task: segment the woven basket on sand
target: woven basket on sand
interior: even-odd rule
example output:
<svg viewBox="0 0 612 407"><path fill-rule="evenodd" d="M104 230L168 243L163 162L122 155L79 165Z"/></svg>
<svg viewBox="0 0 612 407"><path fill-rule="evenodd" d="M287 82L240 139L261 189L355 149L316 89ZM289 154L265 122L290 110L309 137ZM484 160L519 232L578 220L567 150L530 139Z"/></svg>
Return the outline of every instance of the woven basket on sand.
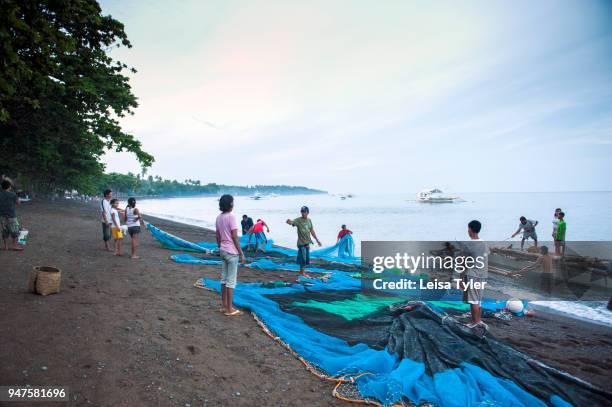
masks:
<svg viewBox="0 0 612 407"><path fill-rule="evenodd" d="M50 294L59 293L60 289L61 271L55 267L41 266L36 266L30 273L28 283L28 290L31 292L35 292L41 295L45 296Z"/></svg>

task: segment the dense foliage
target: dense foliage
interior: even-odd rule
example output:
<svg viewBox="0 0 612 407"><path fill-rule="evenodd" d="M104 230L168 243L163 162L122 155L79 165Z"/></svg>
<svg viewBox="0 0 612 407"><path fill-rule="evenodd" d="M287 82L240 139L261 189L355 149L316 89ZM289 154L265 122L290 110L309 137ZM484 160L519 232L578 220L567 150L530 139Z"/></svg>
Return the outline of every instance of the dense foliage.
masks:
<svg viewBox="0 0 612 407"><path fill-rule="evenodd" d="M137 104L125 74L129 70L128 66L111 58L107 52L113 47L131 47L122 24L110 16L102 16L99 4L94 0L0 0L0 173L16 178L24 189L41 192L69 189L87 190L94 188L104 169L100 159L106 149L132 152L144 168L149 167L154 158L142 150L140 142L122 130L117 119L131 113Z"/></svg>
<svg viewBox="0 0 612 407"><path fill-rule="evenodd" d="M320 193L325 192L300 186L272 185L234 186L211 183L203 184L198 180L185 180L183 183L176 180L167 180L157 176L149 176L145 178L139 175L111 173L105 174L99 178L95 186L94 194L100 194L103 189L110 188L118 195L153 196L177 196L200 195L208 194L217 195L224 193L230 193L238 195L252 195L256 193L267 194L273 193L280 194L297 194Z"/></svg>

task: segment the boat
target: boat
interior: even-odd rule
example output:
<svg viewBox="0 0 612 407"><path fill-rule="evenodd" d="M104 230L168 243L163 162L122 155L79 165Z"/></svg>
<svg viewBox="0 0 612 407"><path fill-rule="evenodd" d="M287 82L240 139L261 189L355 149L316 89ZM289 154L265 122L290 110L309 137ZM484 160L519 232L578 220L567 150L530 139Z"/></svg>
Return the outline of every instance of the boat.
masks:
<svg viewBox="0 0 612 407"><path fill-rule="evenodd" d="M256 200L260 200L264 198L264 197L261 193L257 192L250 196L249 199Z"/></svg>
<svg viewBox="0 0 612 407"><path fill-rule="evenodd" d="M417 201L421 202L430 203L450 203L462 200L461 198L452 196L445 195L441 189L435 188L427 189L417 193Z"/></svg>

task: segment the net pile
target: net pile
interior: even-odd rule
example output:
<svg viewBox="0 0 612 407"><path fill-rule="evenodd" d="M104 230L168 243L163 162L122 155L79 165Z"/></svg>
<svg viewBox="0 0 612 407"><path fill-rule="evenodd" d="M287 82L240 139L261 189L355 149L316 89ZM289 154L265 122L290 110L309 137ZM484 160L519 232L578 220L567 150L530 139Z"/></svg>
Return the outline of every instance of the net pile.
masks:
<svg viewBox="0 0 612 407"><path fill-rule="evenodd" d="M460 303L461 292L450 290L438 293L418 293L419 302L405 296L382 296L361 294L361 280L345 269L313 268L312 272L330 273L327 279L309 279L310 285L284 284L239 283L234 292L235 306L250 310L263 330L272 338L286 348L314 374L323 379L335 381L334 395L342 400L379 405L500 406L529 406L612 405L612 395L564 373L549 367L490 336L477 336L446 313L466 311L466 306ZM296 266L282 257L277 259L259 259L247 265L253 268L295 270ZM184 254L172 256L175 261L209 264L217 259ZM219 291L219 280L201 279L195 285ZM499 311L505 303L486 299L482 307L490 311ZM338 253L325 252L321 256L331 256L340 264ZM210 246L198 244L203 250L210 250Z"/></svg>

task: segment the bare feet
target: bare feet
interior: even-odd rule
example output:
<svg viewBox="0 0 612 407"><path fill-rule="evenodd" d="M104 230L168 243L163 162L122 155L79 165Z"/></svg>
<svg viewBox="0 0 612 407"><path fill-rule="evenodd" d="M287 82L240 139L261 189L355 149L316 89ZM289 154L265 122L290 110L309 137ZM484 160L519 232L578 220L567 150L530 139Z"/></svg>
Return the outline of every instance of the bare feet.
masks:
<svg viewBox="0 0 612 407"><path fill-rule="evenodd" d="M25 249L21 247L16 246L11 249L11 250L16 251L22 251Z"/></svg>
<svg viewBox="0 0 612 407"><path fill-rule="evenodd" d="M140 259L140 256L134 255L133 255L129 258L134 259Z"/></svg>

